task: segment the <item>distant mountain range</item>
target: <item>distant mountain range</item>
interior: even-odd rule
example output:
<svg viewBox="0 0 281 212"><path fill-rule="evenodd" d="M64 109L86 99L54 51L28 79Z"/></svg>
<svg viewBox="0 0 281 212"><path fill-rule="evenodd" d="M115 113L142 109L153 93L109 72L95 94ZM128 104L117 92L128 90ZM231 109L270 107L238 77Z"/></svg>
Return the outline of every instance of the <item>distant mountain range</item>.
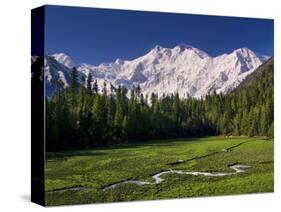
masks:
<svg viewBox="0 0 281 212"><path fill-rule="evenodd" d="M160 46L156 46L144 55L132 60L125 60L119 59L110 63L103 63L96 66L88 64L74 62L71 57L63 53L54 54L45 56L45 68L46 90L47 96L51 96L54 91L54 81L58 76L62 79L66 87L69 83L72 68L76 67L80 76L84 75L87 79L88 74L91 73L95 81L96 79L101 90L105 80L109 90L110 82L115 88L120 85L125 86L130 90L134 86L140 86L143 94L149 96L154 92L160 96L164 94L170 94L178 92L180 97L186 97L187 95L198 98L215 91L218 93L228 93L237 87L248 75L252 73L270 57L259 55L247 48L240 48L235 50L231 53L212 57L203 51L192 46L186 45L178 45L173 48L165 48ZM37 57L33 57L33 62Z"/></svg>

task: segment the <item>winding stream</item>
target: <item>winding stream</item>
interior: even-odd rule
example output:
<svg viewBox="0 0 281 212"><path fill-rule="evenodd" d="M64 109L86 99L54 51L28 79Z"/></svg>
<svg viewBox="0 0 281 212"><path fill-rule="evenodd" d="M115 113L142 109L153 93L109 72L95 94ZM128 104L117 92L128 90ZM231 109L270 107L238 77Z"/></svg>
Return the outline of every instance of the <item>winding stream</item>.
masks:
<svg viewBox="0 0 281 212"><path fill-rule="evenodd" d="M198 176L203 175L201 176L216 177L220 177L224 176L237 174L245 172L245 169L250 167L251 166L242 165L236 164L238 165L233 165L228 168L235 170L234 171L236 172L230 173L222 173L202 172L186 172L179 170L174 170L162 171L152 176L155 182L154 183L142 181L134 180L128 180L114 184L110 185L105 187L104 190L116 188L118 186L124 184L134 184L140 186L148 184L158 184L162 182L164 179L160 177L165 174L170 174L191 175Z"/></svg>

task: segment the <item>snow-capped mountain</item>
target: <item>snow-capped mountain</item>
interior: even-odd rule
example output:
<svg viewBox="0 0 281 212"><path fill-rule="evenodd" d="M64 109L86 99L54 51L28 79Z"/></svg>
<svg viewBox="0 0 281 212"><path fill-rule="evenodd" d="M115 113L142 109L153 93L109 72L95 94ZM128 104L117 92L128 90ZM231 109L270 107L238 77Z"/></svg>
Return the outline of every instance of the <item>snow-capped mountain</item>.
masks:
<svg viewBox="0 0 281 212"><path fill-rule="evenodd" d="M231 91L241 83L245 77L251 73L264 62L268 59L268 57L258 55L248 48L235 49L231 54L223 54L213 58L203 51L188 45L178 45L173 48L165 48L160 46L156 46L146 54L133 60L126 60L118 59L114 62L110 63L103 63L97 66L86 64L80 64L75 62L67 55L62 53L45 56L45 74L47 91L47 95L52 95L53 91L53 80L59 76L65 82L65 86L68 86L71 69L75 66L81 76L85 74L86 78L90 72L95 80L96 79L101 90L104 80L116 87L120 85L126 86L129 90L134 86L140 86L143 94L150 96L152 92L156 93L160 96L164 94L179 93L180 97L184 97L188 95L195 97L202 97L215 90L218 93L227 93Z"/></svg>

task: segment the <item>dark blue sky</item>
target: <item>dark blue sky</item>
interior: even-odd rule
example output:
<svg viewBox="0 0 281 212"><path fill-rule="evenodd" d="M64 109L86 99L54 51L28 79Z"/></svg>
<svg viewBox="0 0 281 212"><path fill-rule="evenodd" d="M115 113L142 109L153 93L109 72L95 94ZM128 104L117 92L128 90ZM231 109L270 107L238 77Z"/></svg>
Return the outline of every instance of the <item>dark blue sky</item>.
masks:
<svg viewBox="0 0 281 212"><path fill-rule="evenodd" d="M237 48L243 47L247 47L260 54L273 55L273 20L267 19L237 18L229 17L209 16L178 14L142 12L118 10L110 10L76 7L46 6L46 35L45 39L46 45L46 50L48 54L63 52L71 56L74 61L94 64L98 64L104 62L113 62L116 58L127 59L132 59L140 56L146 53L156 45L170 48L183 43L191 45L200 49L212 56L230 52Z"/></svg>

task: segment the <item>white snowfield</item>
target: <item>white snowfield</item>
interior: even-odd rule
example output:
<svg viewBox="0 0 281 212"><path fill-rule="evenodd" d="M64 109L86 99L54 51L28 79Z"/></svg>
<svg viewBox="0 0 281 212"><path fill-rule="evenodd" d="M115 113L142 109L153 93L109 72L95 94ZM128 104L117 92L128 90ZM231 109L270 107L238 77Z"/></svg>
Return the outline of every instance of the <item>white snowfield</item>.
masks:
<svg viewBox="0 0 281 212"><path fill-rule="evenodd" d="M227 93L234 89L245 77L253 72L258 67L270 57L258 55L248 48L235 49L232 53L221 55L213 58L203 51L188 45L178 45L173 48L165 48L160 46L156 46L146 54L133 60L126 60L118 59L114 62L110 63L103 63L97 66L86 64L80 64L72 61L70 57L62 53L46 56L46 67L48 67L48 76L45 76L49 83L52 83L53 75L56 74L65 75L63 79L67 82L72 68L76 66L80 75L87 76L90 72L97 81L101 91L104 81L107 81L109 91L109 83L116 87L120 85L126 86L129 90L134 86L140 86L143 94L149 96L154 93L160 96L164 94L170 94L178 92L180 97L190 96L199 98L204 96L211 92L223 93Z"/></svg>

